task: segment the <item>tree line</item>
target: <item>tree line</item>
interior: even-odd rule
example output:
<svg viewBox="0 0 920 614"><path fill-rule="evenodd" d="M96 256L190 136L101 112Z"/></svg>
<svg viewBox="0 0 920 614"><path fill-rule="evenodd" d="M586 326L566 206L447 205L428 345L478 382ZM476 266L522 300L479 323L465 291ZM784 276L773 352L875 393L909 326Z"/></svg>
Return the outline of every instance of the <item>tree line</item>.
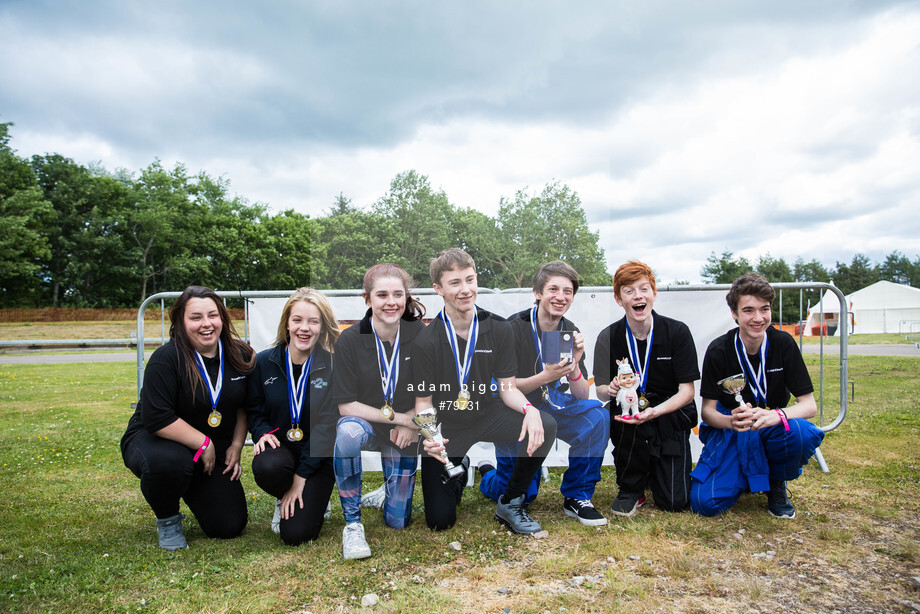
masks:
<svg viewBox="0 0 920 614"><path fill-rule="evenodd" d="M388 260L402 265L420 285L428 285L428 260L442 248L462 246L475 258L482 287L527 287L538 265L551 259L564 259L577 268L586 286L610 283L597 233L590 230L578 195L565 185L554 181L535 194L524 189L500 200L495 218L471 208L458 208L423 175L411 170L394 177L387 193L366 208L356 207L341 193L324 215L315 218L290 210L271 214L266 206L229 194L229 181L200 172L192 174L180 163L170 170L156 160L138 173L83 166L57 153L21 159L10 146L9 123L0 123L0 291L3 307L133 307L155 292L180 290L190 284L201 284L224 290L282 290L307 285L323 288L360 288L367 266Z"/></svg>
<svg viewBox="0 0 920 614"><path fill-rule="evenodd" d="M882 280L920 288L920 255L912 261L898 251L890 252L883 262L873 264L865 254L855 253L850 263L836 262L834 267L828 268L815 259L807 262L800 258L791 265L782 258L775 258L768 254L760 256L754 263L725 249L721 254L711 253L700 272L702 278L706 283L723 284L730 283L744 273L753 272L759 273L772 282L818 282L833 283L846 295ZM789 322L800 309L799 291L783 293L782 304L785 321ZM819 302L822 292L815 290L807 290L802 293L803 309ZM778 300L774 307L774 313L779 310Z"/></svg>

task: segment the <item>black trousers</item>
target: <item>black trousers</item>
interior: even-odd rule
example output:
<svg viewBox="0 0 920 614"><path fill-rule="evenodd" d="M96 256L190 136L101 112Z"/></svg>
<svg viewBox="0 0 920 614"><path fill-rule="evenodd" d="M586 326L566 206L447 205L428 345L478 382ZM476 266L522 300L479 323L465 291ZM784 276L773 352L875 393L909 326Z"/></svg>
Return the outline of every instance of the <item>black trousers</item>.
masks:
<svg viewBox="0 0 920 614"><path fill-rule="evenodd" d="M621 492L643 493L650 487L657 507L667 511L681 511L689 506L691 455L688 433L680 431L672 433L668 439L660 440L654 421L638 426L625 424L611 419L611 439L618 486Z"/></svg>
<svg viewBox="0 0 920 614"><path fill-rule="evenodd" d="M280 521L280 537L285 544L294 546L317 538L324 523L324 514L330 499L335 480L331 458L328 462L323 462L318 471L307 478L302 495L304 505L303 510L295 503L293 516ZM281 499L287 490L291 487L299 460L299 454L283 443L277 448L266 447L260 454L253 457L252 467L254 478L258 486L277 499Z"/></svg>
<svg viewBox="0 0 920 614"><path fill-rule="evenodd" d="M227 450L215 441L217 461L211 475L204 474L202 462L193 462L194 452L182 444L142 431L135 435L125 447L124 460L127 467L140 479L142 493L158 519L168 518L179 513L180 498L184 500L207 536L214 538L231 538L239 536L247 524L247 506L243 487L239 480L231 481L229 473L223 474L223 459Z"/></svg>
<svg viewBox="0 0 920 614"><path fill-rule="evenodd" d="M446 446L449 458L457 466L469 449L477 442L516 442L522 429L523 415L497 403L488 410L465 416L463 421L455 419L445 423L442 427L442 435L449 440ZM441 484L442 463L426 454L422 454L422 480L426 524L430 529L438 531L450 528L456 521L456 509L461 499L465 480L461 478L448 485ZM544 428L544 443L529 457L525 452L515 460L514 468L505 491L505 497L512 498L525 494L530 483L541 467L556 438L557 425L554 418L545 412L539 412Z"/></svg>

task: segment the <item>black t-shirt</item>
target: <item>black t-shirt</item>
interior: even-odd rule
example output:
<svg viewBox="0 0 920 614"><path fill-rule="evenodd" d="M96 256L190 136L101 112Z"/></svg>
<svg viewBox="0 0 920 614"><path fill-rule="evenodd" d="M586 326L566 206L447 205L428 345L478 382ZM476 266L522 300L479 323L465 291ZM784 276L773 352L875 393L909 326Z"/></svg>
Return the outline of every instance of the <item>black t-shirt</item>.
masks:
<svg viewBox="0 0 920 614"><path fill-rule="evenodd" d="M222 416L220 425L212 428L207 421L212 410L209 391L206 386L201 384L193 391L193 382L186 377L185 360L173 341L171 341L154 351L145 368L143 385L135 414L131 417L124 440L125 444L142 427L152 433L166 427L180 418L212 439L218 447L226 448L232 440L237 417L237 410L244 406L247 393L248 377L238 372L227 357L225 348L222 388L217 407ZM215 357L204 359L206 369L213 386L216 382L221 360ZM248 357L248 345L244 357Z"/></svg>
<svg viewBox="0 0 920 614"><path fill-rule="evenodd" d="M478 411L486 410L502 403L497 397L498 391L492 389L492 379L515 377L517 363L515 353L514 339L510 323L503 318L477 307L477 318L479 322L479 331L467 385L471 403L469 410L461 411L454 408L460 389L455 360L443 320L437 316L417 337L413 347L413 369L414 373L412 389L416 397L432 396L434 408L438 413L438 421L448 422L474 420ZM467 341L458 336L457 340L462 357L466 351Z"/></svg>
<svg viewBox="0 0 920 614"><path fill-rule="evenodd" d="M539 360L535 343L533 338L532 323L532 308L516 313L509 321L514 334L517 359L517 377L522 379L532 377L543 370L543 365ZM536 406L543 402L542 395L539 388L526 395L529 401ZM574 331L581 332L571 321L563 317L561 321L561 327L557 330ZM584 354L578 364L583 376L587 376L587 371ZM537 334L541 336L542 330L537 325Z"/></svg>
<svg viewBox="0 0 920 614"><path fill-rule="evenodd" d="M376 340L371 325L371 313L369 309L364 318L358 323L344 330L337 340L335 348L336 372L333 388L333 400L337 405L356 401L379 409L384 403L380 366L378 362ZM426 328L419 319L400 319L400 343L399 374L392 407L397 412L403 413L414 408L415 394L409 391L409 385L413 380L412 348L417 337ZM372 423L378 434L378 439L389 441L387 434L392 427L385 423ZM392 357L393 346L384 340L383 344L388 361Z"/></svg>
<svg viewBox="0 0 920 614"><path fill-rule="evenodd" d="M811 379L801 354L792 336L771 326L766 330L768 345L766 360L767 366L767 398L766 405L771 408L785 408L790 400L790 394L797 397L814 391ZM730 410L738 405L733 395L726 392L716 382L742 372L735 348L735 336L739 329L735 328L715 339L709 346L704 357L701 385L701 397L719 401ZM756 406L753 389L748 382L741 394L744 401ZM760 356L748 356L756 374L760 363Z"/></svg>
<svg viewBox="0 0 920 614"><path fill-rule="evenodd" d="M682 322L653 312L654 323L652 346L648 370L647 388L644 393L651 406L656 406L677 393L681 383L691 383L700 378L695 346L689 328ZM594 374L596 386L609 384L617 373L616 360L628 359L636 374L640 370L632 361L626 339L626 316L600 332L595 345L594 358ZM676 421L669 428L684 431L696 426L697 420L695 400L678 410L645 424ZM647 340L637 342L639 360L644 361ZM675 415L683 416L679 420Z"/></svg>

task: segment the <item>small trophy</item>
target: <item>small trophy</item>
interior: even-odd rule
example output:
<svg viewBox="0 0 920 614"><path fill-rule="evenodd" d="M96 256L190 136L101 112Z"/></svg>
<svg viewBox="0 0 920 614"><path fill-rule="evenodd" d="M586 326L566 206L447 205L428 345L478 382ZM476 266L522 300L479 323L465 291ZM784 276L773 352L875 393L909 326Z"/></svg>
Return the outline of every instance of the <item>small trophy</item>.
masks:
<svg viewBox="0 0 920 614"><path fill-rule="evenodd" d="M419 428L419 432L424 438L437 443L443 443L444 439L440 431L440 427L436 422L436 411L432 408L428 408L419 412L413 417L413 421ZM448 458L446 450L442 450L440 453L441 458L445 461L445 468L441 477L442 483L446 484L462 476L466 473L462 466L455 466Z"/></svg>
<svg viewBox="0 0 920 614"><path fill-rule="evenodd" d="M744 389L746 383L743 372L717 382L724 390L730 394L733 394L735 399L739 406L743 406L743 400L740 392Z"/></svg>

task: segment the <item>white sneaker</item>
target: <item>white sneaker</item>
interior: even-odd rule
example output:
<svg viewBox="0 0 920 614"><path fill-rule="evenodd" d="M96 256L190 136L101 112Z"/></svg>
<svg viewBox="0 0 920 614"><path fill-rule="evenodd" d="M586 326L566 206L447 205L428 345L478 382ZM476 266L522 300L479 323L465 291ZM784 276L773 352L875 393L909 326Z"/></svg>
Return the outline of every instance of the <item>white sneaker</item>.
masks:
<svg viewBox="0 0 920 614"><path fill-rule="evenodd" d="M276 534L280 534L281 508L281 500L277 498L276 502L273 515L271 522L271 528L272 532Z"/></svg>
<svg viewBox="0 0 920 614"><path fill-rule="evenodd" d="M343 555L345 560L366 558L371 556L371 551L366 541L364 529L362 523L348 523L343 530Z"/></svg>
<svg viewBox="0 0 920 614"><path fill-rule="evenodd" d="M323 515L323 517L324 521L330 519L331 515L331 501L327 503L327 507Z"/></svg>
<svg viewBox="0 0 920 614"><path fill-rule="evenodd" d="M360 506L363 508L372 508L380 510L383 510L386 497L385 484L361 497Z"/></svg>

